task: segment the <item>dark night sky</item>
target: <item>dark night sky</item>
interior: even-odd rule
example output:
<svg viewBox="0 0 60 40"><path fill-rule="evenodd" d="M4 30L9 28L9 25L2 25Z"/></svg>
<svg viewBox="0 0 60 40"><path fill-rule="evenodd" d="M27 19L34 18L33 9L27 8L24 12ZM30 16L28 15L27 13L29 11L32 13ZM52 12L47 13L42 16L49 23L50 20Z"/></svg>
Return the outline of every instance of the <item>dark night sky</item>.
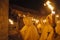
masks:
<svg viewBox="0 0 60 40"><path fill-rule="evenodd" d="M43 3L46 1L42 0L9 0L10 4L13 4L24 7L36 10L39 10L41 7L42 9ZM60 0L54 0L55 3L57 8L60 8Z"/></svg>
<svg viewBox="0 0 60 40"><path fill-rule="evenodd" d="M42 4L44 3L43 0L13 0L15 1L11 0L10 0L10 4L16 4L16 5L28 8L32 9L37 10L43 6Z"/></svg>
<svg viewBox="0 0 60 40"><path fill-rule="evenodd" d="M27 8L35 10L39 10L43 8L43 3L47 1L41 0L9 0L9 4L12 5L14 4L15 5ZM60 9L60 0L53 0L53 2L54 2L56 7L59 9ZM15 16L13 18L17 19L15 17ZM38 14L39 16L41 13ZM45 10L44 8L43 10ZM46 15L45 13L44 15ZM47 15L48 15L48 14L47 13ZM12 16L13 16L13 15L12 14ZM37 15L37 14L36 14L36 15Z"/></svg>

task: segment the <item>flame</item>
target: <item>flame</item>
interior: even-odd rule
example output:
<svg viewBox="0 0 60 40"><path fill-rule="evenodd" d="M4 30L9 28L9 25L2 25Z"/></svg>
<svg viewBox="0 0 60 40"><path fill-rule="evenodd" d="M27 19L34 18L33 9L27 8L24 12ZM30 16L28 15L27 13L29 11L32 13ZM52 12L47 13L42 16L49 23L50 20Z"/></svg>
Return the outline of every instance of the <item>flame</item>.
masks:
<svg viewBox="0 0 60 40"><path fill-rule="evenodd" d="M43 23L47 22L46 21L46 20L47 19L43 20Z"/></svg>
<svg viewBox="0 0 60 40"><path fill-rule="evenodd" d="M32 18L32 21L36 21L34 22L37 23L40 21L37 19Z"/></svg>
<svg viewBox="0 0 60 40"><path fill-rule="evenodd" d="M48 6L48 7L51 11L52 14L55 14L54 7L52 6L50 1L48 0L44 5L44 6Z"/></svg>
<svg viewBox="0 0 60 40"><path fill-rule="evenodd" d="M54 9L54 8L50 3L52 2L48 1L47 0L46 4L51 11L55 10Z"/></svg>
<svg viewBox="0 0 60 40"><path fill-rule="evenodd" d="M59 16L60 15L56 15L57 19Z"/></svg>
<svg viewBox="0 0 60 40"><path fill-rule="evenodd" d="M23 17L26 17L26 15L23 15Z"/></svg>
<svg viewBox="0 0 60 40"><path fill-rule="evenodd" d="M55 14L55 11L52 10L52 14Z"/></svg>
<svg viewBox="0 0 60 40"><path fill-rule="evenodd" d="M10 18L9 20L10 24L14 24L12 20Z"/></svg>
<svg viewBox="0 0 60 40"><path fill-rule="evenodd" d="M40 20L36 20L36 23L40 22L38 21Z"/></svg>

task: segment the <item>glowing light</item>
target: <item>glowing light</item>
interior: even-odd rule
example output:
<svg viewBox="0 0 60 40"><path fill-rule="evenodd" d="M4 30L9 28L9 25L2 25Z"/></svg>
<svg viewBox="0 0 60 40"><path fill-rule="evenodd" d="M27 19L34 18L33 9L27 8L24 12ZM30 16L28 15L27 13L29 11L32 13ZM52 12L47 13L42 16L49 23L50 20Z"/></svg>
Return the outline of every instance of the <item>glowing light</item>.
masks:
<svg viewBox="0 0 60 40"><path fill-rule="evenodd" d="M43 5L46 6L46 4Z"/></svg>
<svg viewBox="0 0 60 40"><path fill-rule="evenodd" d="M43 20L43 23L47 22L46 21L46 20L47 19Z"/></svg>
<svg viewBox="0 0 60 40"><path fill-rule="evenodd" d="M14 24L12 20L10 18L9 20L10 24Z"/></svg>
<svg viewBox="0 0 60 40"><path fill-rule="evenodd" d="M36 21L34 22L37 23L39 22L39 20L32 18L32 21Z"/></svg>
<svg viewBox="0 0 60 40"><path fill-rule="evenodd" d="M55 14L55 11L52 11L52 14Z"/></svg>
<svg viewBox="0 0 60 40"><path fill-rule="evenodd" d="M18 14L19 18L21 15L22 14Z"/></svg>
<svg viewBox="0 0 60 40"><path fill-rule="evenodd" d="M26 17L24 14L23 17Z"/></svg>
<svg viewBox="0 0 60 40"><path fill-rule="evenodd" d="M50 9L52 14L55 14L55 11L53 11L54 9L54 7L52 6L50 1L49 0L43 5L46 6L47 5L49 9Z"/></svg>
<svg viewBox="0 0 60 40"><path fill-rule="evenodd" d="M57 19L59 16L60 15L56 15Z"/></svg>
<svg viewBox="0 0 60 40"><path fill-rule="evenodd" d="M32 18L32 21L36 21L38 19Z"/></svg>
<svg viewBox="0 0 60 40"><path fill-rule="evenodd" d="M55 8L50 4L52 2L48 1L47 0L46 4L51 11Z"/></svg>
<svg viewBox="0 0 60 40"><path fill-rule="evenodd" d="M38 20L34 21L37 23L40 21Z"/></svg>

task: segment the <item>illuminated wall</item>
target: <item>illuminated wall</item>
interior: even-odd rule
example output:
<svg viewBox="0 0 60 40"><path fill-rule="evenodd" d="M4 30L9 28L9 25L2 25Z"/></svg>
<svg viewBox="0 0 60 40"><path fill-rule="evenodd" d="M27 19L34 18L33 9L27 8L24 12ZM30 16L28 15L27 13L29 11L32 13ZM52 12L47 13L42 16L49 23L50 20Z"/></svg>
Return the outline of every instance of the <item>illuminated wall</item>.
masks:
<svg viewBox="0 0 60 40"><path fill-rule="evenodd" d="M0 40L8 40L8 37L7 39L8 35L8 0L0 0Z"/></svg>

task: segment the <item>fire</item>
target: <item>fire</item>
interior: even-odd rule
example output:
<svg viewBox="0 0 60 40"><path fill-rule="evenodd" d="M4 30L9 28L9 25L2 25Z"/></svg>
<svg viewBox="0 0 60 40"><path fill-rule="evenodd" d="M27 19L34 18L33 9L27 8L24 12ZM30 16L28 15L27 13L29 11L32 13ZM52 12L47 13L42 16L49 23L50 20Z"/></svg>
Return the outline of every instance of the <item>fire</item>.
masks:
<svg viewBox="0 0 60 40"><path fill-rule="evenodd" d="M57 19L59 16L60 15L56 15Z"/></svg>
<svg viewBox="0 0 60 40"><path fill-rule="evenodd" d="M47 0L46 4L51 11L55 10L54 9L54 8L50 3L52 2L48 1Z"/></svg>
<svg viewBox="0 0 60 40"><path fill-rule="evenodd" d="M10 24L14 24L12 20L10 18L9 20Z"/></svg>
<svg viewBox="0 0 60 40"><path fill-rule="evenodd" d="M52 6L50 1L48 0L44 5L44 6L48 6L48 7L51 11L52 14L55 14L54 7Z"/></svg>
<svg viewBox="0 0 60 40"><path fill-rule="evenodd" d="M43 20L43 23L47 22L46 21L46 20L47 19Z"/></svg>

